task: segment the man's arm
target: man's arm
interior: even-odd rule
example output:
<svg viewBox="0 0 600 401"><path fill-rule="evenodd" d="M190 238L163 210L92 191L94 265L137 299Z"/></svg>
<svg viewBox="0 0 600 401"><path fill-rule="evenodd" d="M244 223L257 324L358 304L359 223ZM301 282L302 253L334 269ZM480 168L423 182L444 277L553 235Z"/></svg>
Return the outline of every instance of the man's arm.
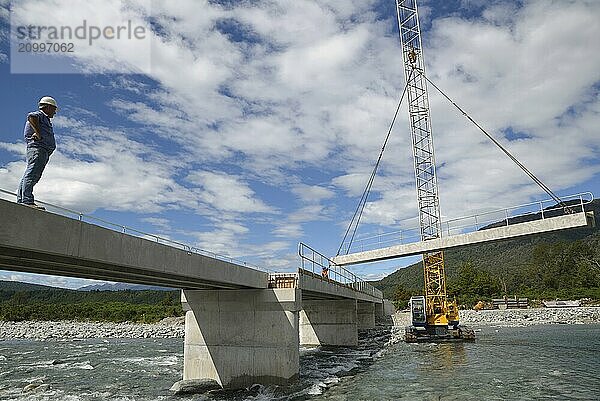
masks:
<svg viewBox="0 0 600 401"><path fill-rule="evenodd" d="M28 116L28 120L31 126L33 127L34 131L32 138L34 141L41 140L41 130L40 128L38 119L33 116L29 115L31 116Z"/></svg>

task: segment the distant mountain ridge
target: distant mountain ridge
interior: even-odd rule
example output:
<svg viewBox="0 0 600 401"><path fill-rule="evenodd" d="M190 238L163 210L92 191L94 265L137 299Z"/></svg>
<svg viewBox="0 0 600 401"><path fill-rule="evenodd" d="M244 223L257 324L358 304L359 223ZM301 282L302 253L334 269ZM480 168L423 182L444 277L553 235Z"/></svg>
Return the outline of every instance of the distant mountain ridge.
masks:
<svg viewBox="0 0 600 401"><path fill-rule="evenodd" d="M60 287L14 281L0 280L0 290L8 291L12 292L21 291L62 290L67 291L82 291L86 292L91 291L123 291L127 290L134 291L173 291L178 289L164 287L135 284L121 283L107 283L84 286L76 289L67 289Z"/></svg>
<svg viewBox="0 0 600 401"><path fill-rule="evenodd" d="M0 291L14 292L21 291L51 290L60 290L73 291L63 288L50 286L37 284L20 282L16 281L0 280Z"/></svg>

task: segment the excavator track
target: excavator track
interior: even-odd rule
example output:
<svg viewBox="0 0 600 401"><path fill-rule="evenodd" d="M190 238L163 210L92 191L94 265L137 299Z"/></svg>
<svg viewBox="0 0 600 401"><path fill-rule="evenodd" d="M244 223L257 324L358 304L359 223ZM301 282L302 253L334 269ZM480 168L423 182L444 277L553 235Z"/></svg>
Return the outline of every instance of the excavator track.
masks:
<svg viewBox="0 0 600 401"><path fill-rule="evenodd" d="M454 329L443 326L430 326L423 330L419 330L416 326L407 326L405 329L405 342L409 343L430 342L442 342L465 341L475 341L475 331L465 326L461 326Z"/></svg>

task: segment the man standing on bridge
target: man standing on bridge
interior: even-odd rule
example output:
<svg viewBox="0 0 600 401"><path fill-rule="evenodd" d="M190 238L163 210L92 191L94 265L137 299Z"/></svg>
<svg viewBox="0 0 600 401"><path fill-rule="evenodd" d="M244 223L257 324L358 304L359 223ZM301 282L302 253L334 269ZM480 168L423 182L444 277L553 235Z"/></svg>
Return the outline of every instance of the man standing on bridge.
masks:
<svg viewBox="0 0 600 401"><path fill-rule="evenodd" d="M24 136L27 143L27 147L26 156L27 166L18 188L17 199L17 203L40 209L45 209L35 204L33 193L33 188L40 179L51 154L55 150L56 146L51 118L53 118L58 108L55 99L46 95L39 100L39 110L28 114L24 129Z"/></svg>

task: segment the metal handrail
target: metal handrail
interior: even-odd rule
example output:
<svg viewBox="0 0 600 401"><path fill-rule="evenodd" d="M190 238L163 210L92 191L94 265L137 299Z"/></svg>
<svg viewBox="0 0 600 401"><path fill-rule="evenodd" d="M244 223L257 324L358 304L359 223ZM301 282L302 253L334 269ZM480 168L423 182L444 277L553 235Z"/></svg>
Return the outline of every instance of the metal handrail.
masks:
<svg viewBox="0 0 600 401"><path fill-rule="evenodd" d="M247 263L228 256L219 254L189 245L184 243L159 236L155 234L149 233L127 226L112 222L78 211L73 210L47 202L37 200L35 202L63 213L57 213L65 217L72 218L67 214L75 215L79 221L87 222L93 225L92 221L98 222L104 224L105 226L94 224L106 228L121 232L122 234L135 236L141 238L154 240L155 242L174 247L185 251L189 254L196 254L210 257L240 266L250 268L254 270L269 272L273 272L272 270ZM0 193L17 197L15 193L0 188Z"/></svg>
<svg viewBox="0 0 600 401"><path fill-rule="evenodd" d="M394 245L414 242L420 240L421 236L420 229L416 227L403 230L401 230L388 233L384 233L367 237L360 237L354 241L355 245L351 247L356 251L362 251L367 250L366 248L374 245L383 246L387 244ZM343 253L349 251L346 243L342 249ZM368 241L375 239L377 241Z"/></svg>
<svg viewBox="0 0 600 401"><path fill-rule="evenodd" d="M447 220L440 223L442 229L440 233L442 237L453 235L483 228L488 225L504 221L505 225L515 224L510 221L515 217L522 216L539 215L542 220L554 215L553 212L565 209L563 205L557 205L553 199L544 199L546 200L536 201L506 208L497 209L466 216L459 217ZM419 227L412 227L404 230L398 230L386 233L372 234L368 234L363 237L358 237L352 247L355 252L371 249L375 246L392 243L393 239L386 239L382 241L381 238L399 234L400 240L393 243L392 245L410 243L407 239L413 239L420 240ZM569 209L577 213L585 211L585 206L593 201L593 194L589 191L563 197L561 199L565 202L576 200L575 204L568 205ZM517 215L513 212L521 210ZM550 207L543 207L551 203ZM346 245L344 251L348 250ZM531 209L532 205L536 208ZM369 241L374 239L378 241Z"/></svg>
<svg viewBox="0 0 600 401"><path fill-rule="evenodd" d="M540 212L542 213L542 217L544 218L543 213L548 211L564 209L564 206L556 205L556 202L552 199L545 199L547 200L536 201L528 203L510 207L497 209L468 216L465 216L447 220L444 223L486 215L525 208L534 205L539 206L539 209L521 214L521 215L534 214ZM585 206L593 201L593 195L590 191L562 197L563 201L575 200L579 199L579 203L567 206L570 208ZM544 209L543 204L551 203L556 206L552 208ZM580 213L584 211L582 207ZM589 194L589 199L586 198Z"/></svg>
<svg viewBox="0 0 600 401"><path fill-rule="evenodd" d="M301 269L312 272L315 276L320 278L325 281L332 281L350 287L356 291L371 295L382 299L383 295L380 290L369 284L363 279L343 267L336 264L330 259L304 243L300 242L297 250L301 260ZM327 276L322 274L323 269L327 269Z"/></svg>

